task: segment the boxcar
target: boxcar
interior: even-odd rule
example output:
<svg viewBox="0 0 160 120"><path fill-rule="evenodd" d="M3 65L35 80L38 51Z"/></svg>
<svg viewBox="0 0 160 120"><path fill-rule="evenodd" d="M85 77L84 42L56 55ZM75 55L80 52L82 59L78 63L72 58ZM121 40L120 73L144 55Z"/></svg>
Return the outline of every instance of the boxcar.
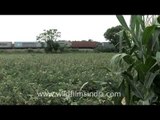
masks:
<svg viewBox="0 0 160 120"><path fill-rule="evenodd" d="M98 42L94 42L93 40L93 42L87 41L72 41L72 45L71 46L72 48L81 49L93 49L97 47Z"/></svg>
<svg viewBox="0 0 160 120"><path fill-rule="evenodd" d="M12 42L0 42L0 47L1 49L10 48L11 50L12 46Z"/></svg>

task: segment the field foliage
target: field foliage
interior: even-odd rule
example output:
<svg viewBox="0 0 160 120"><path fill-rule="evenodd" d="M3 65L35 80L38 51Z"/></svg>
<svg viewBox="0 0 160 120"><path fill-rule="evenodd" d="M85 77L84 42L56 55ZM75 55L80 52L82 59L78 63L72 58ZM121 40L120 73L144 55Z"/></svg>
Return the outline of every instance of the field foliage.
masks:
<svg viewBox="0 0 160 120"><path fill-rule="evenodd" d="M0 104L15 105L57 105L55 104L62 105L85 105L92 104L90 105L99 104L114 104L112 98L104 97L73 97L69 96L57 97L46 97L38 96L38 93L45 92L52 93L50 92L71 91L96 92L96 91L109 92L114 91L113 87L118 83L118 79L112 80L111 74L108 74L107 68L109 65L110 59L113 55L113 53L84 53L52 54L35 54L0 54Z"/></svg>

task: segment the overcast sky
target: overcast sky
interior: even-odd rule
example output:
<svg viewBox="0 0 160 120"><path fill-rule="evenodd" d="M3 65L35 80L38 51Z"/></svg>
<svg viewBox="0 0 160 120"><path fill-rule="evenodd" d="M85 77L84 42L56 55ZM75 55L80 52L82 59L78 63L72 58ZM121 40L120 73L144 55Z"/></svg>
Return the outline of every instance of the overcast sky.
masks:
<svg viewBox="0 0 160 120"><path fill-rule="evenodd" d="M105 31L109 28L120 24L116 17L116 15L0 15L0 42L5 41L10 41L14 42L19 41L36 41L36 36L43 32L44 29L58 29L59 32L61 32L61 38L57 39L64 40L72 40L70 41L77 40L84 40L93 39L93 40L102 42L106 40L105 39L103 35ZM124 15L125 19L126 19L128 24L129 24L130 15Z"/></svg>

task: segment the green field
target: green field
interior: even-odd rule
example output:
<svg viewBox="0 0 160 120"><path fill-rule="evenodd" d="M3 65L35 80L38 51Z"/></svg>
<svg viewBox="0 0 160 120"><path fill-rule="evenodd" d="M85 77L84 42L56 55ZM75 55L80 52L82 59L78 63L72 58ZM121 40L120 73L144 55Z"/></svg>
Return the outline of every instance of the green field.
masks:
<svg viewBox="0 0 160 120"><path fill-rule="evenodd" d="M55 54L29 54L0 54L0 104L17 105L21 104L32 105L56 105L54 104L63 105L84 105L92 104L90 105L99 104L112 104L111 100L106 97L69 97L63 96L59 97L47 96L39 96L38 93L44 92L48 93L64 91L81 91L90 92L101 91L103 92L108 91L112 92L112 86L106 83L108 82L111 84L116 84L116 81L113 81L111 77L107 71L104 67L108 67L111 57L115 54L111 53L77 53Z"/></svg>

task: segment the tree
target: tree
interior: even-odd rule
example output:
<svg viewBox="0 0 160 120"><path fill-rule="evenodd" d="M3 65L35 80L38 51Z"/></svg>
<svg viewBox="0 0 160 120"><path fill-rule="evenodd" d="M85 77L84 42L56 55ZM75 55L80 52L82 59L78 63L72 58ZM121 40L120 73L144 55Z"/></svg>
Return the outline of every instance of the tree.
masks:
<svg viewBox="0 0 160 120"><path fill-rule="evenodd" d="M56 41L59 36L60 38L60 32L57 31L57 29L51 29L47 30L43 30L45 31L38 36L37 37L37 41L41 42L44 47L46 52L52 52L53 48L57 53L57 51L59 47L58 41L57 43ZM45 47L43 43L44 43L45 41L46 45Z"/></svg>
<svg viewBox="0 0 160 120"><path fill-rule="evenodd" d="M90 42L94 41L92 39L88 39L89 43Z"/></svg>
<svg viewBox="0 0 160 120"><path fill-rule="evenodd" d="M104 38L105 36L106 40L108 40L115 46L118 51L119 47L119 41L120 37L118 33L123 30L123 27L120 25L118 25L118 26L107 29L107 30L104 34Z"/></svg>
<svg viewBox="0 0 160 120"><path fill-rule="evenodd" d="M56 42L53 44L53 48L57 53L57 49L58 50L60 46L58 42Z"/></svg>

